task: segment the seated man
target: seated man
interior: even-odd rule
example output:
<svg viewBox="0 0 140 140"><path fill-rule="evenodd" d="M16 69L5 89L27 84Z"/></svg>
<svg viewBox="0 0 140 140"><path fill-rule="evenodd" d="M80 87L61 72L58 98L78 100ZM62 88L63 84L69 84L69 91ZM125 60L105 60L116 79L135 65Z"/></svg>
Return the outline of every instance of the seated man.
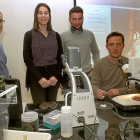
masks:
<svg viewBox="0 0 140 140"><path fill-rule="evenodd" d="M124 44L124 35L116 31L109 34L106 39L106 47L109 53L109 55L101 59L96 61L94 65L93 72L92 81L91 81L93 88L93 92L95 96L99 99L104 99L105 95L111 98L118 95L122 94L126 94L128 93L128 89L125 84L126 81L128 77L127 78L127 74L124 73L122 69L122 65L117 61L120 59L121 59L125 62L129 61L128 60L127 58L121 55L125 45Z"/></svg>

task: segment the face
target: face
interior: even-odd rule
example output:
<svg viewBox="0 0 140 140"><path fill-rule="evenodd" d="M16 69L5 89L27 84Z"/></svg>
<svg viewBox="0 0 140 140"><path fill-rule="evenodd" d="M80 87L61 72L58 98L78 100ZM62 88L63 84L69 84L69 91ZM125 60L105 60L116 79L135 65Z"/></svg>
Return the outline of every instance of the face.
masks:
<svg viewBox="0 0 140 140"><path fill-rule="evenodd" d="M39 7L39 8L38 12L37 17L39 24L40 25L47 25L47 24L49 20L49 12L47 8L43 6Z"/></svg>
<svg viewBox="0 0 140 140"><path fill-rule="evenodd" d="M71 22L71 26L73 26L76 30L77 28L77 30L81 28L83 24L83 17L82 13L72 13L70 18L69 19L70 24Z"/></svg>
<svg viewBox="0 0 140 140"><path fill-rule="evenodd" d="M1 34L3 27L3 22L0 22L0 34ZM0 13L0 20L3 20L3 17Z"/></svg>
<svg viewBox="0 0 140 140"><path fill-rule="evenodd" d="M113 58L119 58L121 56L123 48L124 48L123 42L121 37L119 36L114 36L108 39L108 45L107 43L106 47L109 52L110 57Z"/></svg>

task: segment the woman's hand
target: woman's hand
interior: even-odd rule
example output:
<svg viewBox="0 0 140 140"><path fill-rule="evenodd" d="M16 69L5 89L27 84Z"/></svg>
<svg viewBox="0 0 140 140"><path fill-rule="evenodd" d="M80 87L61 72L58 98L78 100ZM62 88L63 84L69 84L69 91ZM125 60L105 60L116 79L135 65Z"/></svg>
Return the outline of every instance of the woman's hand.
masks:
<svg viewBox="0 0 140 140"><path fill-rule="evenodd" d="M49 85L51 86L55 86L58 80L54 77L52 76L49 80Z"/></svg>
<svg viewBox="0 0 140 140"><path fill-rule="evenodd" d="M39 81L39 85L40 84L42 88L46 88L49 87L50 83L49 85L49 81L44 78L43 78Z"/></svg>

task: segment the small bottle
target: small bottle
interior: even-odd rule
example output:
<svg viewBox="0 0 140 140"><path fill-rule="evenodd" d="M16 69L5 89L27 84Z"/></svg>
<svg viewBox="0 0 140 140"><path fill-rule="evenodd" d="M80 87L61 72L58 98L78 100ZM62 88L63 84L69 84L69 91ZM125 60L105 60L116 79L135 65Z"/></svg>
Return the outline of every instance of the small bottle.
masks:
<svg viewBox="0 0 140 140"><path fill-rule="evenodd" d="M61 107L61 136L66 137L71 137L73 133L72 124L72 120L71 107L69 106L65 106Z"/></svg>

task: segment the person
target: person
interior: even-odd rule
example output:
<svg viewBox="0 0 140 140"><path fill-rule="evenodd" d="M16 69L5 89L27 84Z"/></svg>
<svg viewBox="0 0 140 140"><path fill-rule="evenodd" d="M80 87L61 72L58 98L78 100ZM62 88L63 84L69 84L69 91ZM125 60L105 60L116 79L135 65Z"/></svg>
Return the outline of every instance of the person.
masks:
<svg viewBox="0 0 140 140"><path fill-rule="evenodd" d="M63 52L61 40L60 35L52 29L51 22L51 12L50 8L47 4L43 3L39 3L36 7L34 13L34 20L33 29L25 33L24 40L24 45L23 54L25 65L27 66L26 81L26 86L28 90L30 87L31 94L33 101L33 103L38 104L36 103L49 102L56 101L57 92L59 87L61 75L62 65L61 54L63 54Z"/></svg>
<svg viewBox="0 0 140 140"><path fill-rule="evenodd" d="M1 42L0 43L0 77L4 78L8 78L9 77L9 73L8 69L6 65L7 61L7 58L4 52L3 46ZM3 21L3 16L1 12L0 13L0 35L3 29L3 24L5 21L4 19Z"/></svg>
<svg viewBox="0 0 140 140"><path fill-rule="evenodd" d="M115 96L123 94L127 94L129 92L127 87L126 87L125 83L127 79L128 78L126 73L124 73L122 69L122 65L117 61L120 59L121 59L126 63L128 62L128 58L125 57L121 55L125 45L124 42L124 35L116 31L117 32L112 32L107 36L106 41L106 49L108 50L109 54L109 55L96 61L96 63L94 64L92 80L91 81L93 89L93 92L94 94L97 98L102 100L106 96L110 98L114 97Z"/></svg>
<svg viewBox="0 0 140 140"><path fill-rule="evenodd" d="M67 57L67 47L72 46L81 48L80 49L81 61L82 71L85 72L90 78L92 75L92 73L91 56L90 54L92 53L94 62L100 58L100 55L98 47L96 43L96 41L93 33L92 32L85 29L84 30L82 26L83 24L83 18L84 20L83 13L83 9L81 7L75 6L69 12L69 21L71 25L71 26L70 30L68 30L60 34L62 42L63 50L64 53Z"/></svg>

